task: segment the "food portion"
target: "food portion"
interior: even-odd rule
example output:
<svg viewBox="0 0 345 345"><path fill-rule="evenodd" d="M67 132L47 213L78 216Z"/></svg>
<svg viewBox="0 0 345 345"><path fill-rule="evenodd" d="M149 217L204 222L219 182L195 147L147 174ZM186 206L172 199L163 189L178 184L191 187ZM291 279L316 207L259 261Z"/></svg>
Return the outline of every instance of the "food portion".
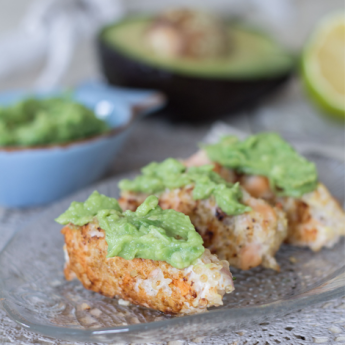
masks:
<svg viewBox="0 0 345 345"><path fill-rule="evenodd" d="M204 250L202 238L195 230L188 217L181 213L171 210L162 210L158 205L158 197L150 196L133 212L129 210L123 213L116 200L95 192L83 203L74 202L67 211L56 219L61 224L71 224L82 226L95 221L105 231L108 248L107 257L119 256L127 260L138 258L165 261L175 267L180 269L188 266L201 256Z"/></svg>
<svg viewBox="0 0 345 345"><path fill-rule="evenodd" d="M228 260L231 265L243 269L248 269L259 265L279 271L279 266L273 257L286 236L286 222L284 214L279 207L273 207L264 201L253 198L236 184L229 184L214 171L214 166L210 165L188 168L180 162L171 158L159 163L152 163L142 169L142 174L131 181L127 180L120 181L121 196L119 203L123 209L136 210L150 193L155 193L159 199L159 205L164 209L172 209L187 215L204 240L205 246L222 259Z"/></svg>
<svg viewBox="0 0 345 345"><path fill-rule="evenodd" d="M122 212L116 200L94 192L85 203L74 202L67 211L55 220L66 226L61 230L65 237L65 248L66 256L65 275L68 280L76 277L83 283L84 287L110 297L118 297L136 304L159 310L166 313L176 313L189 314L204 311L209 307L222 305L222 296L233 291L233 283L228 263L217 258L204 248L202 239L192 225L188 217L173 210L162 210L158 205L158 199L154 196L147 197L134 213L129 210Z"/></svg>
<svg viewBox="0 0 345 345"><path fill-rule="evenodd" d="M316 251L324 247L331 247L338 241L340 237L345 235L345 214L339 204L332 196L325 186L318 182L315 165L302 157L287 143L275 134L261 134L252 136L242 142L233 137L225 137L217 144L204 146L205 151L201 151L189 160L189 164L198 165L209 164L217 161L220 174L230 182L238 182L254 197L264 199L272 205L281 205L287 216L288 222L288 235L286 241L294 245L306 246Z"/></svg>
<svg viewBox="0 0 345 345"><path fill-rule="evenodd" d="M29 98L7 107L0 108L0 147L15 147L38 146L54 144L63 144L101 134L109 130L108 125L103 121L97 118L91 110L80 104L66 98L55 98L47 99Z"/></svg>

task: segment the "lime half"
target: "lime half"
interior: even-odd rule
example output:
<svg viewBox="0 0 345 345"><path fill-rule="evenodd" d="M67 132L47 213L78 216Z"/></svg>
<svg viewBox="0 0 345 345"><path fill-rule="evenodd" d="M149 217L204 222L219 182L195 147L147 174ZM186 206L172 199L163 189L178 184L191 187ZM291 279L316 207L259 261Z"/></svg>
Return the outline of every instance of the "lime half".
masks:
<svg viewBox="0 0 345 345"><path fill-rule="evenodd" d="M302 60L302 73L304 82L308 92L315 103L328 114L339 116L345 118L345 13L337 13L329 16L324 19L317 28L306 47L303 53Z"/></svg>

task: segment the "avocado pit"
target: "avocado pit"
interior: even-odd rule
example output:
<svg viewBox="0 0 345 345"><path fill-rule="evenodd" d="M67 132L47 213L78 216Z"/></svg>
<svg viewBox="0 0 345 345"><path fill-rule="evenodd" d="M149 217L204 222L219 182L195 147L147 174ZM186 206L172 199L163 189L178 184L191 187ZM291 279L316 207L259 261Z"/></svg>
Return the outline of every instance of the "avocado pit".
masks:
<svg viewBox="0 0 345 345"><path fill-rule="evenodd" d="M197 60L224 57L229 53L230 43L230 36L226 29L226 25L218 18L208 13L186 9L177 9L164 12L156 17L146 32L145 39L154 54L163 58L179 58L183 57Z"/></svg>

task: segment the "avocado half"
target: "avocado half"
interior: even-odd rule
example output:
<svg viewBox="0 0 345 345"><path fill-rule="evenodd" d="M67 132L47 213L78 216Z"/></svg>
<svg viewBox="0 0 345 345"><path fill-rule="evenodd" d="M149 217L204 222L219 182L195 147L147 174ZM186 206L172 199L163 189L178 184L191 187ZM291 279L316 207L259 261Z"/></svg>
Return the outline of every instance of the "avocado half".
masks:
<svg viewBox="0 0 345 345"><path fill-rule="evenodd" d="M229 24L228 29L233 41L233 49L227 57L195 61L187 58L178 58L168 59L154 55L145 41L144 34L153 19L140 17L126 19L104 28L98 36L98 46L101 65L106 78L110 84L138 88L158 89L167 95L169 112L179 119L195 120L211 119L215 117L237 111L252 106L287 80L290 75L294 65L294 57L262 33L246 28Z"/></svg>

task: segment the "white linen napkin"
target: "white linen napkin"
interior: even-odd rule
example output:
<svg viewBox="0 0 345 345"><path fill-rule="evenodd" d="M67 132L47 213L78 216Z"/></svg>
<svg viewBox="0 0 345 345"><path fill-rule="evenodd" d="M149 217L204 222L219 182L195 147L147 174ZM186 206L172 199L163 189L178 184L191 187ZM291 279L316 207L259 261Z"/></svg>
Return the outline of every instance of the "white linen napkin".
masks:
<svg viewBox="0 0 345 345"><path fill-rule="evenodd" d="M50 88L58 85L62 77L67 70L75 49L79 41L93 36L101 26L122 16L124 11L121 0L36 0L29 10L20 26L14 31L0 37L0 80L15 73L20 73L40 61L44 61L44 67L34 85L35 88Z"/></svg>

